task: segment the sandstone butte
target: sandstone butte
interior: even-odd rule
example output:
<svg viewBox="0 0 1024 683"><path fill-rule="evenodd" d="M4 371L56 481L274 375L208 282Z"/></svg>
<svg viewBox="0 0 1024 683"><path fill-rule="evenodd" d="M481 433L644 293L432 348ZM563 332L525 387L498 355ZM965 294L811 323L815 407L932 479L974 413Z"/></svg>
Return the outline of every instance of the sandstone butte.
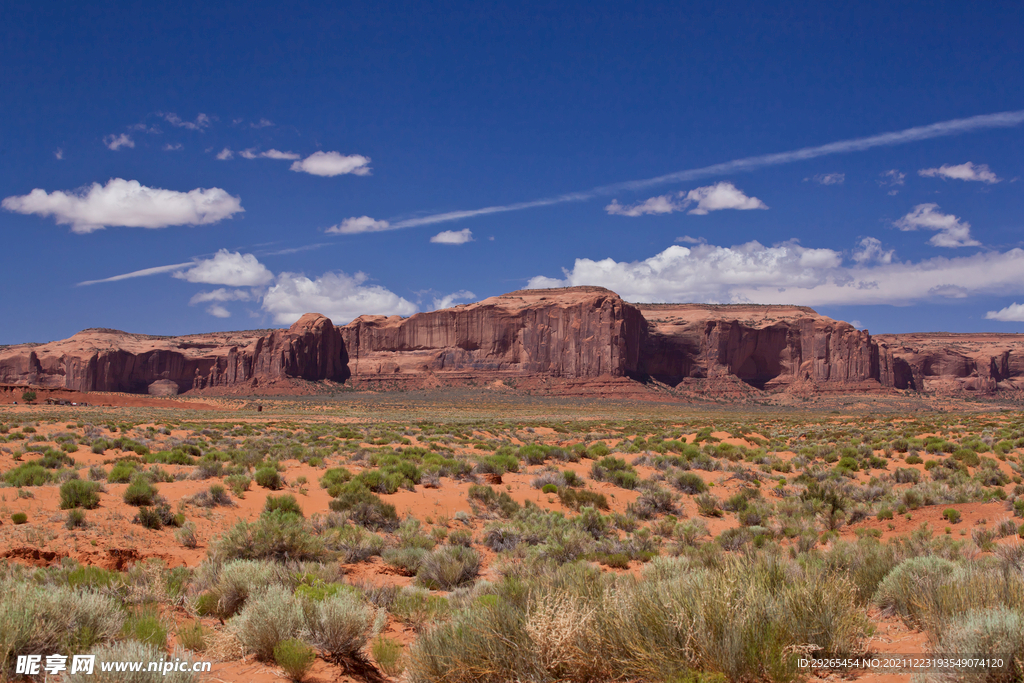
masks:
<svg viewBox="0 0 1024 683"><path fill-rule="evenodd" d="M182 393L290 393L316 389L298 380L343 382L356 387L384 389L493 384L593 393L593 387L612 386L612 394L653 382L682 391L871 391L901 389L946 393L973 392L989 394L1024 389L1024 337L1012 334L914 334L874 336L800 306L672 304L632 304L600 286L518 291L477 302L407 317L362 316L341 327L319 313L307 313L287 329L216 333L171 337L150 336L105 329L87 329L63 341L0 347L0 383L77 391L103 391L163 395Z"/></svg>

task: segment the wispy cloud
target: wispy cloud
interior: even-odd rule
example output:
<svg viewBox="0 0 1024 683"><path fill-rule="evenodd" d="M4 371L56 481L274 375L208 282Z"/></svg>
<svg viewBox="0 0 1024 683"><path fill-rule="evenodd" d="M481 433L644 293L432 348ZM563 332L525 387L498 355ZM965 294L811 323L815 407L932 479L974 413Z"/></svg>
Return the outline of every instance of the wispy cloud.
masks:
<svg viewBox="0 0 1024 683"><path fill-rule="evenodd" d="M438 310L451 307L458 301L471 301L477 297L473 292L466 290L461 290L439 297L434 297L432 301L432 310Z"/></svg>
<svg viewBox="0 0 1024 683"><path fill-rule="evenodd" d="M755 197L748 197L731 183L723 181L711 186L700 187L693 190L653 197L633 205L623 206L614 200L604 208L609 214L635 217L646 214L665 214L683 210L696 203L696 206L688 212L697 215L705 215L712 211L731 209L737 210L768 209L767 205Z"/></svg>
<svg viewBox="0 0 1024 683"><path fill-rule="evenodd" d="M203 113L199 113L194 122L181 119L176 113L159 113L156 115L160 116L173 126L198 131L202 131L212 125L211 117Z"/></svg>
<svg viewBox="0 0 1024 683"><path fill-rule="evenodd" d="M880 174L878 185L883 188L888 188L887 194L891 196L897 195L899 191L897 188L902 187L905 183L906 174L896 169L890 169Z"/></svg>
<svg viewBox="0 0 1024 683"><path fill-rule="evenodd" d="M298 172L303 172L315 175L330 177L339 175L350 174L364 176L370 174L371 170L369 166L371 158L360 155L343 155L338 152L331 151L327 152L316 152L301 161L296 161L291 165L290 170Z"/></svg>
<svg viewBox="0 0 1024 683"><path fill-rule="evenodd" d="M179 151L183 149L183 145L180 143L166 143L163 148L164 151Z"/></svg>
<svg viewBox="0 0 1024 683"><path fill-rule="evenodd" d="M57 224L70 224L72 232L83 234L113 226L157 229L175 225L200 225L214 223L244 211L240 203L240 199L219 188L199 188L185 192L142 186L138 181L113 178L104 186L95 183L88 187L73 191L56 191L49 193L42 189L34 189L28 195L7 197L2 202L3 209L19 213L55 217Z"/></svg>
<svg viewBox="0 0 1024 683"><path fill-rule="evenodd" d="M450 245L458 245L465 244L473 240L471 229L464 229L459 231L447 230L439 233L430 238L430 242L434 243Z"/></svg>
<svg viewBox="0 0 1024 683"><path fill-rule="evenodd" d="M216 156L216 160L229 160L233 158L234 154L230 149L225 147Z"/></svg>
<svg viewBox="0 0 1024 683"><path fill-rule="evenodd" d="M589 190L534 200L467 210L458 210L395 221L389 224L391 229L407 228L453 221L477 216L516 211L565 203L584 201L625 191L636 191L660 185L744 172L828 156L862 151L966 133L982 129L1015 127L1024 122L1024 109L957 119L870 136L845 140L784 152L747 157L704 167L695 168L646 179L622 182L593 188Z"/></svg>
<svg viewBox="0 0 1024 683"><path fill-rule="evenodd" d="M63 160L64 156L63 155L63 149L61 148L57 148L54 153L54 157L58 160Z"/></svg>
<svg viewBox="0 0 1024 683"><path fill-rule="evenodd" d="M971 161L958 165L949 165L945 164L937 168L920 169L917 173L923 177L940 177L946 179L952 179L983 182L993 184L1002 181L990 169L987 164L974 165Z"/></svg>
<svg viewBox="0 0 1024 683"><path fill-rule="evenodd" d="M273 126L273 122L272 122L265 118L262 118L257 122L250 123L250 127L260 129L258 128L263 128Z"/></svg>
<svg viewBox="0 0 1024 683"><path fill-rule="evenodd" d="M828 174L818 174L812 177L804 178L804 182L812 181L821 185L827 186L832 185L843 184L845 180L845 173L830 173Z"/></svg>
<svg viewBox="0 0 1024 683"><path fill-rule="evenodd" d="M185 263L173 264L143 269L121 274L106 278L79 282L76 286L84 286L102 283L113 282L140 277L144 277L176 271L193 265L194 261Z"/></svg>
<svg viewBox="0 0 1024 683"><path fill-rule="evenodd" d="M252 299L254 295L249 290L241 289L236 289L230 290L222 287L211 291L206 291L197 293L190 299L189 304L194 305L198 303L213 302L242 301L247 301Z"/></svg>
<svg viewBox="0 0 1024 683"><path fill-rule="evenodd" d="M893 223L902 231L912 231L920 229L933 230L938 232L928 242L934 246L953 248L971 246L980 246L981 243L971 238L970 232L971 224L951 214L943 214L937 211L939 205L932 203L916 205L911 212Z"/></svg>
<svg viewBox="0 0 1024 683"><path fill-rule="evenodd" d="M356 234L368 232L378 232L392 229L390 222L383 220L377 220L365 215L358 217L351 217L344 220L339 224L328 228L324 231L329 234Z"/></svg>
<svg viewBox="0 0 1024 683"><path fill-rule="evenodd" d="M239 152L239 156L249 160L261 158L265 158L277 160L296 160L301 158L301 155L293 152L288 152L271 149L261 152L254 148L249 148Z"/></svg>
<svg viewBox="0 0 1024 683"><path fill-rule="evenodd" d="M112 134L104 137L103 142L108 148L115 151L124 147L130 148L134 148L135 144L131 137L127 134L123 133L122 134L116 135Z"/></svg>

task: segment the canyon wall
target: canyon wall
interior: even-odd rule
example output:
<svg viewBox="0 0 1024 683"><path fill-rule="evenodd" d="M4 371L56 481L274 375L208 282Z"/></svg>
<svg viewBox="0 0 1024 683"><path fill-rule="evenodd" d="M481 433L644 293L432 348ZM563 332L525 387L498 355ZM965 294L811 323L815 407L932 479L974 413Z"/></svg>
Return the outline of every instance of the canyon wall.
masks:
<svg viewBox="0 0 1024 683"><path fill-rule="evenodd" d="M340 328L321 314L308 313L288 329L158 337L101 329L85 330L63 341L0 347L0 382L84 391L110 391L167 395L188 391L272 393L286 388L305 391L300 380L346 382L356 387L407 388L504 382L561 382L586 396L585 383L621 386L653 381L684 391L769 390L854 391L900 389L946 393L1014 391L1024 388L1024 339L1019 335L872 335L801 306L669 304L629 304L609 290L596 286L545 290L523 290L443 310L403 317L363 316Z"/></svg>

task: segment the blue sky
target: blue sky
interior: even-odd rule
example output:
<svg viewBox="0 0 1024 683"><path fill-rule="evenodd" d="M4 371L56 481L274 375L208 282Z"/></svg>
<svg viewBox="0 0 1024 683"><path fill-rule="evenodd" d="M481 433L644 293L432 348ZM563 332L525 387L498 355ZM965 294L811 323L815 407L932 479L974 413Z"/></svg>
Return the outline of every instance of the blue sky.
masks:
<svg viewBox="0 0 1024 683"><path fill-rule="evenodd" d="M404 315L531 286L603 284L632 301L799 303L878 332L931 331L1024 331L1024 4L1011 2L743 3L731 2L597 3L204 3L6 4L0 43L0 182L2 251L0 344L59 339L90 326L160 334L284 326L306 311L324 312L341 325L360 313Z"/></svg>

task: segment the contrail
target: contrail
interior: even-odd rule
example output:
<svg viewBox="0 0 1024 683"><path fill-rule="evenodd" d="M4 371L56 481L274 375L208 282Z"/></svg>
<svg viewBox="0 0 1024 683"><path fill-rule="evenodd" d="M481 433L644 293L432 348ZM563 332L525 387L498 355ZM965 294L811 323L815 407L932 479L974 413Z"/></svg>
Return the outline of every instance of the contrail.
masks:
<svg viewBox="0 0 1024 683"><path fill-rule="evenodd" d="M194 265L194 262L183 263L161 266L144 269L131 272L102 279L85 281L78 283L77 286L84 286L108 282L113 282L132 278L148 276L182 269Z"/></svg>
<svg viewBox="0 0 1024 683"><path fill-rule="evenodd" d="M589 190L518 203L434 214L390 223L387 227L376 226L372 231L398 229L454 221L482 215L508 212L565 203L584 201L600 196L631 190L637 190L670 183L686 181L738 172L744 172L832 155L866 150L878 147L892 146L990 128L1003 128L1016 126L1024 122L1024 110L1020 110L957 119L866 137L846 140L785 152L748 157L704 167L684 170L647 179L628 181L596 187Z"/></svg>

